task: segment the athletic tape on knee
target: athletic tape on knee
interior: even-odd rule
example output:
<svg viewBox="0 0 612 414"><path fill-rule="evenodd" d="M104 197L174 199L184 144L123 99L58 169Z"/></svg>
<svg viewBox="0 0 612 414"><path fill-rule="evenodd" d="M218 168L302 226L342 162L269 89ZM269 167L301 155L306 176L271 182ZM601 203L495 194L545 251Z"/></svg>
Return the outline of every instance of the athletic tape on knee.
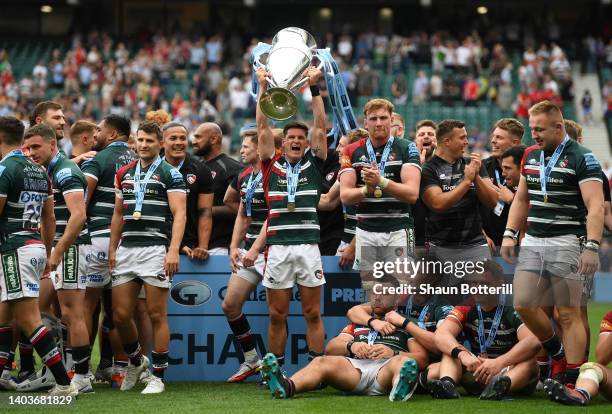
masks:
<svg viewBox="0 0 612 414"><path fill-rule="evenodd" d="M578 379L588 379L593 381L597 384L599 384L603 381L604 377L604 373L600 366L592 362L588 362L583 364L580 368L580 373Z"/></svg>

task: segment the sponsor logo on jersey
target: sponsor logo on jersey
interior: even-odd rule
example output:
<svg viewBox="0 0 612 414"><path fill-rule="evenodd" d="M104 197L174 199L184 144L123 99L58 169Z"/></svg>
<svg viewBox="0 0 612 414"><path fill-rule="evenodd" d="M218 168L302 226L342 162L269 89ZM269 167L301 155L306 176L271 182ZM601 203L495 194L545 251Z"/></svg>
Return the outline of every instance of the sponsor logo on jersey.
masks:
<svg viewBox="0 0 612 414"><path fill-rule="evenodd" d="M326 177L326 181L330 181L332 180L334 176L334 172L329 172L331 173L328 173Z"/></svg>
<svg viewBox="0 0 612 414"><path fill-rule="evenodd" d="M63 168L56 173L56 177L57 181L61 187L62 186L65 185L72 177L72 172L70 168Z"/></svg>
<svg viewBox="0 0 612 414"><path fill-rule="evenodd" d="M211 171L212 178L214 179L216 176L216 171Z"/></svg>
<svg viewBox="0 0 612 414"><path fill-rule="evenodd" d="M191 185L195 183L197 179L196 175L192 174L187 174L186 178L188 183L189 184Z"/></svg>

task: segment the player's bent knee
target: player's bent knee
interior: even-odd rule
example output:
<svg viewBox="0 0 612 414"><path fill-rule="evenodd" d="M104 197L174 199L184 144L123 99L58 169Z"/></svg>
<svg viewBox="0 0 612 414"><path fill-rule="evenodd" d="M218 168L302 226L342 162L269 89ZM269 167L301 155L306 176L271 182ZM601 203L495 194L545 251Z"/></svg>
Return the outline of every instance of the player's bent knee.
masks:
<svg viewBox="0 0 612 414"><path fill-rule="evenodd" d="M558 316L556 320L560 325L565 326L571 325L573 323L578 320L582 320L581 312L579 307L574 308L572 307L558 307Z"/></svg>

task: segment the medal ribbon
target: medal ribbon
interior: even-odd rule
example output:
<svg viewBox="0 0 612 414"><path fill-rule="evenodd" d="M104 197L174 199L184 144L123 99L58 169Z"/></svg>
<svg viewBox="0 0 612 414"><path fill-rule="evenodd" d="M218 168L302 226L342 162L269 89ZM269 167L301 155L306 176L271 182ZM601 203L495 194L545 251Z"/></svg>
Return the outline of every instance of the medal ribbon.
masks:
<svg viewBox="0 0 612 414"><path fill-rule="evenodd" d="M494 171L495 172L496 180L497 183L501 185L505 185L505 180L503 176L501 178L499 172L496 167Z"/></svg>
<svg viewBox="0 0 612 414"><path fill-rule="evenodd" d="M299 177L301 170L301 163L299 160L293 167L287 160L286 166L287 188L287 199L288 203L295 203L296 194L299 181Z"/></svg>
<svg viewBox="0 0 612 414"><path fill-rule="evenodd" d="M252 171L250 175L246 190L245 197L245 202L246 216L251 217L252 213L252 201L256 190L263 177L261 169L253 179L254 172Z"/></svg>
<svg viewBox="0 0 612 414"><path fill-rule="evenodd" d="M548 164L545 163L544 149L540 152L540 182L541 190L543 194L545 203L547 199L547 181L550 175L552 170L558 161L566 145L569 141L569 137L566 135L562 143L558 145L553 154L549 160Z"/></svg>
<svg viewBox="0 0 612 414"><path fill-rule="evenodd" d="M485 337L484 321L481 308L479 304L476 304L476 308L478 313L479 322L478 329L479 345L481 354L486 354L487 349L491 346L494 341L500 324L504 309L505 301L505 295L501 294L499 300L500 303L498 304L491 327L489 332L489 336Z"/></svg>
<svg viewBox="0 0 612 414"><path fill-rule="evenodd" d="M372 329L370 329L368 333L368 337L367 342L368 340L368 345L373 345L375 341L378 336L378 332L376 330Z"/></svg>
<svg viewBox="0 0 612 414"><path fill-rule="evenodd" d="M119 146L129 147L127 142L120 141L116 141L111 143L106 147Z"/></svg>
<svg viewBox="0 0 612 414"><path fill-rule="evenodd" d="M140 177L141 170L140 165L140 160L136 163L136 167L134 179L134 186L135 206L134 211L141 212L147 186L149 181L151 177L162 161L162 158L159 157L150 165L148 170L145 175L143 182L141 182Z"/></svg>
<svg viewBox="0 0 612 414"><path fill-rule="evenodd" d="M376 163L376 156L370 138L366 142L366 147L369 157L370 163L373 167L377 165L380 173L380 175L384 177L384 173L385 167L392 145L394 141L394 137L390 137L385 146L383 150L383 153L381 157L380 163Z"/></svg>

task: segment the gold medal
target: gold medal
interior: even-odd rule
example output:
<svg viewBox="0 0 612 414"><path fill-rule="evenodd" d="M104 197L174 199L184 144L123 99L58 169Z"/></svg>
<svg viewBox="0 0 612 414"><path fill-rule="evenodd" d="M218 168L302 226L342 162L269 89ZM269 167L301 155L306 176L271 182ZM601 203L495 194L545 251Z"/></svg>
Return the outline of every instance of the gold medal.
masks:
<svg viewBox="0 0 612 414"><path fill-rule="evenodd" d="M287 209L288 207L289 212L294 212L296 207L295 205L296 204L291 202L287 204Z"/></svg>
<svg viewBox="0 0 612 414"><path fill-rule="evenodd" d="M383 194L382 189L381 189L378 187L377 186L374 192L374 196L377 198L381 198Z"/></svg>
<svg viewBox="0 0 612 414"><path fill-rule="evenodd" d="M133 214L133 219L135 220L139 220L141 217L141 212L139 211L134 211Z"/></svg>

